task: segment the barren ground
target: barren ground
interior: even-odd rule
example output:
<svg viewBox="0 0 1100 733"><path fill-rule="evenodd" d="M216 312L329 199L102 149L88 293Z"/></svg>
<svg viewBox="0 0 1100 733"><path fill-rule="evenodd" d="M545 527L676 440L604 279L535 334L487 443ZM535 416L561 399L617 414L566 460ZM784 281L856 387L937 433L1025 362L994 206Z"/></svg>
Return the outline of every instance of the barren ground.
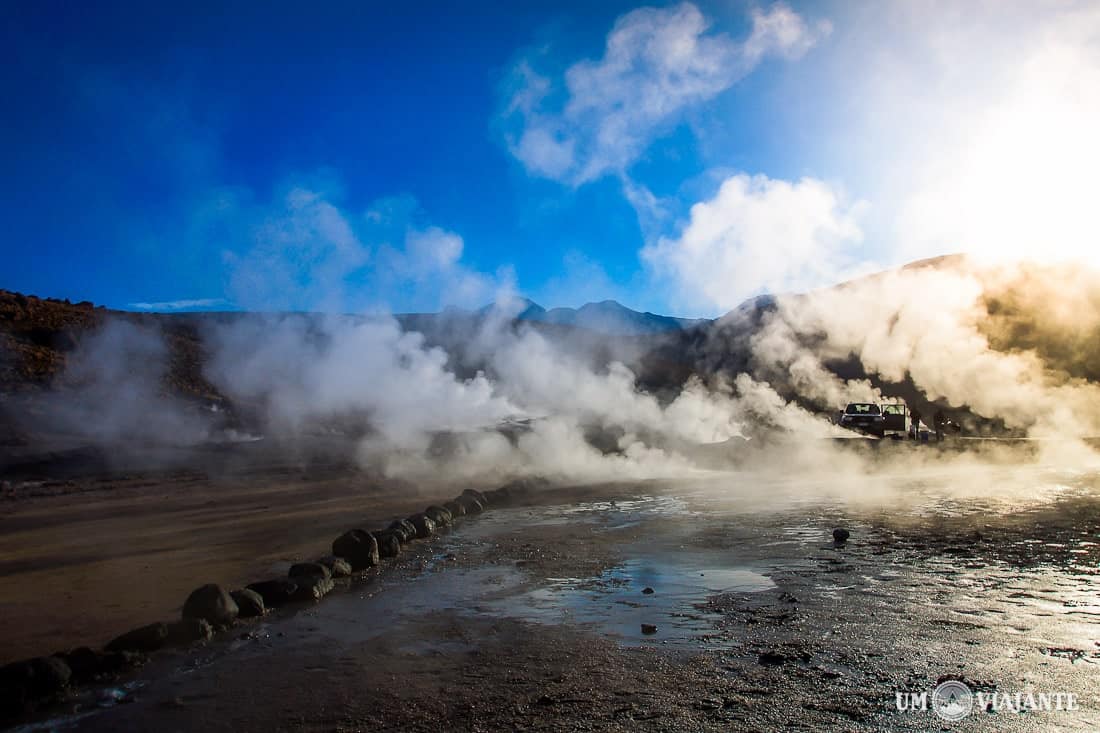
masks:
<svg viewBox="0 0 1100 733"><path fill-rule="evenodd" d="M1100 552L1100 509L1096 474L1028 464L987 471L964 499L944 488L960 476L878 477L905 488L904 502L884 497L858 504L822 497L813 484L746 475L662 484L648 482L539 493L531 503L468 518L433 540L409 545L401 558L375 573L348 582L319 604L279 610L260 622L242 624L203 648L162 654L115 685L76 690L62 707L42 714L52 727L94 730L763 730L781 728L817 730L1092 730L1100 727L1100 609L1095 582ZM215 479L180 473L172 478L115 480L93 491L11 499L4 506L2 545L5 659L104 641L119 630L174 615L189 590L204 581L235 585L282 571L291 560L322 554L331 536L356 523L374 526L426 503L397 487L365 489L343 470L283 470ZM927 692L948 676L963 679L976 691L1073 692L1079 704L1076 712L976 712L950 727L930 712L897 712L896 691ZM1029 495L998 498L997 475L1035 483ZM829 534L836 525L851 529L852 539L838 547ZM656 634L642 634L641 623L657 625Z"/></svg>

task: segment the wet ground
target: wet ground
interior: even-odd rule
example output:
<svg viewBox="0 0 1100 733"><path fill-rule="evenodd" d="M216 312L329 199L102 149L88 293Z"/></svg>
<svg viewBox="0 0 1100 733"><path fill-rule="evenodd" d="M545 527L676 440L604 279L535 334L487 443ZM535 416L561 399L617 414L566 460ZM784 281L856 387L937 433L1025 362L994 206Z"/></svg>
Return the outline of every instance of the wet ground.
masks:
<svg viewBox="0 0 1100 733"><path fill-rule="evenodd" d="M878 476L865 487L842 486L826 478L785 480L745 474L677 483L617 485L561 501L558 493L539 494L534 505L500 509L465 521L430 542L411 545L398 562L365 579L349 581L318 605L279 612L193 652L164 655L111 688L82 691L47 726L91 730L771 730L1094 730L1100 728L1100 504L1095 473L1029 465ZM930 710L898 710L898 693L909 708L949 678L961 680L984 697L959 722L946 722ZM1075 710L1010 710L1003 700L1026 693L1073 693ZM830 530L841 525L852 532L847 543L835 544Z"/></svg>

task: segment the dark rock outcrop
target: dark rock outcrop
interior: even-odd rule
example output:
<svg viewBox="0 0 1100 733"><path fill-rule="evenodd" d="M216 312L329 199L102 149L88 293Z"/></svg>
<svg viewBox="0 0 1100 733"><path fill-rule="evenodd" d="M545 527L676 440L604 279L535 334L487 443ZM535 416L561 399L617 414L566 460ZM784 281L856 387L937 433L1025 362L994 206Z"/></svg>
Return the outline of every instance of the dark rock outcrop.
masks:
<svg viewBox="0 0 1100 733"><path fill-rule="evenodd" d="M207 584L193 591L184 603L182 613L183 618L192 619L202 619L214 626L222 627L231 625L237 619L239 608L227 590L216 584Z"/></svg>
<svg viewBox="0 0 1100 733"><path fill-rule="evenodd" d="M337 538L332 545L332 554L345 559L351 566L356 571L375 566L379 563L379 554L377 542L371 534L361 529L352 529Z"/></svg>
<svg viewBox="0 0 1100 733"><path fill-rule="evenodd" d="M466 510L463 504L457 500L451 500L443 503L443 508L447 510L455 518L463 516L466 514Z"/></svg>

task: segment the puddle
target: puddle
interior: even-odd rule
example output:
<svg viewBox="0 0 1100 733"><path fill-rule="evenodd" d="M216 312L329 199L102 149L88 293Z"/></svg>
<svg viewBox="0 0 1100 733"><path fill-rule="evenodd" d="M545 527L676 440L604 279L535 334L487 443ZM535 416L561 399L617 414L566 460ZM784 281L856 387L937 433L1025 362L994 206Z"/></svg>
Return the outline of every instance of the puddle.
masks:
<svg viewBox="0 0 1100 733"><path fill-rule="evenodd" d="M777 587L769 577L747 568L720 568L704 565L690 555L670 559L649 557L629 560L592 578L548 578L548 584L522 594L497 600L490 605L501 614L538 622L586 627L611 636L628 645L657 643L681 645L698 643L702 637L715 631L715 623L721 616L700 610L699 606L709 597L726 593L749 593L769 590ZM657 626L656 633L643 633L642 624ZM651 587L652 593L642 592Z"/></svg>

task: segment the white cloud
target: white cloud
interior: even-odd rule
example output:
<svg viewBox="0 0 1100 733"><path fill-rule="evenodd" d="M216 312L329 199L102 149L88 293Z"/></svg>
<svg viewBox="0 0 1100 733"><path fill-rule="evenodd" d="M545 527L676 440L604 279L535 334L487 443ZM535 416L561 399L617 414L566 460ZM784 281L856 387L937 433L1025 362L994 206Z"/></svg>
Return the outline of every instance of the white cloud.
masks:
<svg viewBox="0 0 1100 733"><path fill-rule="evenodd" d="M183 299L170 301L152 302L139 302L129 303L128 307L138 310L159 312L217 308L230 305L228 300L221 298L206 299Z"/></svg>
<svg viewBox="0 0 1100 733"><path fill-rule="evenodd" d="M661 276L670 278L685 304L727 310L760 291L779 293L812 287L833 281L854 265L849 249L863 239L858 220L862 204L846 202L842 194L826 183L808 177L794 183L741 174L727 178L712 199L693 205L689 221L677 237L663 237L643 250L642 257Z"/></svg>
<svg viewBox="0 0 1100 733"><path fill-rule="evenodd" d="M782 80L769 103L776 124L799 146L799 164L843 180L848 188L874 203L875 211L865 224L869 238L881 243L882 260L897 263L948 252L964 251L993 258L1082 259L1100 264L1095 232L1100 224L1100 209L1094 205L1095 173L1100 164L1100 16L1100 5L1086 0L979 1L963 3L929 0L918 3L879 3L843 6L837 15L835 41ZM814 121L813 134L798 139L808 120Z"/></svg>
<svg viewBox="0 0 1100 733"><path fill-rule="evenodd" d="M503 116L511 128L506 136L512 152L532 174L577 185L611 173L623 173L643 153L652 140L676 124L688 109L719 95L771 54L791 59L801 56L831 29L827 23L811 28L799 15L781 2L752 14L752 33L743 44L722 33L711 33L710 23L693 3L685 3L667 8L639 8L619 18L607 37L604 56L598 60L581 60L564 71L565 100L555 104L555 83L534 71L526 59L513 68L512 93Z"/></svg>

